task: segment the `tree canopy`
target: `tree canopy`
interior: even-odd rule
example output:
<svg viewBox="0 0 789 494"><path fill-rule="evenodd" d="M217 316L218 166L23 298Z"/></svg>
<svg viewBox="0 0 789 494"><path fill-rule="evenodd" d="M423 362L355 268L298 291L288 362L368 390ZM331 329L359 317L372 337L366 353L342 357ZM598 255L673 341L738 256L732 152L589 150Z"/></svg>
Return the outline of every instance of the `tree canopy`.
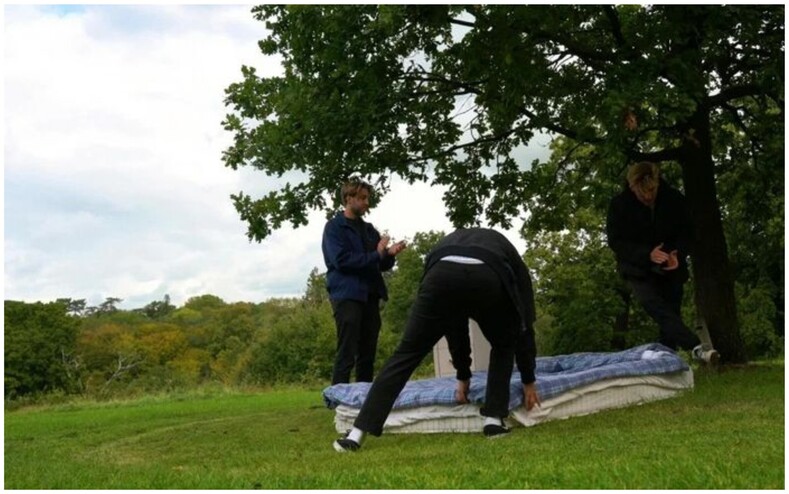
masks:
<svg viewBox="0 0 789 494"><path fill-rule="evenodd" d="M260 241L285 222L298 226L306 223L308 210L335 208L337 182L355 172L368 177L382 194L396 177L446 186L444 200L449 217L456 227L482 223L507 227L524 211L537 212L552 205L537 200L542 179L538 163L526 163L518 158L535 135L546 134L567 140L557 173L559 183L571 176L577 189L597 192L598 202L608 198L606 184L616 183L629 161L648 160L678 164L696 233L693 268L698 289L697 303L726 361L745 361L737 327L733 282L722 222L716 171L726 162L738 168L783 167L784 6L565 5L543 6L481 5L265 6L253 8L254 17L265 22L270 34L258 44L265 55L282 55L284 75L262 78L251 67L242 67L243 80L226 88L226 103L232 110L223 123L235 139L222 158L228 167L252 166L271 176L287 178L285 185L258 199L241 192L232 197L251 239Z"/></svg>

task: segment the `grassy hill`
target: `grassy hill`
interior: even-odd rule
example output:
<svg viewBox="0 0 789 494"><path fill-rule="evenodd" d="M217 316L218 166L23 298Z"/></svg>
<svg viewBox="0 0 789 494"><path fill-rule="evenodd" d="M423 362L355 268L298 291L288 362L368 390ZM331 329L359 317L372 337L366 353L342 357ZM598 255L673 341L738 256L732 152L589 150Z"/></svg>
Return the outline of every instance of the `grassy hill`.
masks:
<svg viewBox="0 0 789 494"><path fill-rule="evenodd" d="M478 434L394 435L368 439L361 453L340 455L330 447L334 437L333 412L323 407L320 389L277 390L258 393L209 393L145 398L124 402L71 404L5 412L5 489L546 489L783 489L785 484L784 362L769 362L715 372L702 369L696 371L696 389L673 399L515 430L507 437L491 441Z"/></svg>

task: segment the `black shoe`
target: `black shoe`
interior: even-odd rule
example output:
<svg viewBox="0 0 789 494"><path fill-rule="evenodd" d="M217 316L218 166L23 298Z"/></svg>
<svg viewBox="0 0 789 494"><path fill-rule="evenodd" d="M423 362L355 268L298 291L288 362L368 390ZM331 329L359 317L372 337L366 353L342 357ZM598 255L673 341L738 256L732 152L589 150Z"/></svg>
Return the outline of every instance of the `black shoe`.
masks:
<svg viewBox="0 0 789 494"><path fill-rule="evenodd" d="M486 437L491 439L501 437L509 433L510 433L510 429L502 425L488 424L483 427L483 433Z"/></svg>
<svg viewBox="0 0 789 494"><path fill-rule="evenodd" d="M354 452L359 450L361 446L356 442L350 439L344 438L340 438L342 439L335 440L333 444L334 450L341 453L350 452Z"/></svg>

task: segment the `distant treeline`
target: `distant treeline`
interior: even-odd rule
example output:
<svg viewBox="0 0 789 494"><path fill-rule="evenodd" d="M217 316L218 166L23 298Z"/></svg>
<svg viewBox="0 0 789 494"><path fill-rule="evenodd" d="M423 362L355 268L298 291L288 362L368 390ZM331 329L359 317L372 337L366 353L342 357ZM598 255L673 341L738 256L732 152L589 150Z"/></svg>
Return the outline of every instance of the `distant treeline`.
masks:
<svg viewBox="0 0 789 494"><path fill-rule="evenodd" d="M21 398L55 394L75 394L98 397L176 390L210 384L233 386L268 386L280 383L329 384L335 349L335 326L325 286L325 274L316 269L310 274L304 296L256 303L243 302L229 303L211 294L192 297L178 308L166 297L135 310L117 310L120 298L109 298L96 307L87 307L85 300L65 298L50 303L5 301L5 396L7 404ZM615 271L613 258L601 232L580 230L536 236L524 257L534 276L538 314L536 326L538 351L542 356L585 351L611 351L657 340L657 327L631 298ZM385 275L391 299L383 305L377 368L391 355L403 329L421 277L423 257L443 233L418 233L399 257L396 269ZM770 357L783 353L783 327L782 306L783 294L760 279L741 278L737 282L741 332L751 358ZM688 282L683 309L686 323L694 324L692 284ZM432 375L432 360L428 356L416 375Z"/></svg>

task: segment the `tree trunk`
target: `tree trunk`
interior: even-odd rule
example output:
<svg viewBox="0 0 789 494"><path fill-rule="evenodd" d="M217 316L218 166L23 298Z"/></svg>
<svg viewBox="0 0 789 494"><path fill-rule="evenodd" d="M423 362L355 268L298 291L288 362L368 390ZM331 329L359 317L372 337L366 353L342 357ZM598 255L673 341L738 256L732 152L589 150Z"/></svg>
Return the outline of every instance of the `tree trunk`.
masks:
<svg viewBox="0 0 789 494"><path fill-rule="evenodd" d="M706 108L700 106L688 122L688 129L683 139L682 151L679 160L682 167L685 193L694 230L691 263L695 283L697 312L706 322L713 344L720 354L722 363L745 363L747 359L739 330L733 281L717 196L712 155L709 114Z"/></svg>

